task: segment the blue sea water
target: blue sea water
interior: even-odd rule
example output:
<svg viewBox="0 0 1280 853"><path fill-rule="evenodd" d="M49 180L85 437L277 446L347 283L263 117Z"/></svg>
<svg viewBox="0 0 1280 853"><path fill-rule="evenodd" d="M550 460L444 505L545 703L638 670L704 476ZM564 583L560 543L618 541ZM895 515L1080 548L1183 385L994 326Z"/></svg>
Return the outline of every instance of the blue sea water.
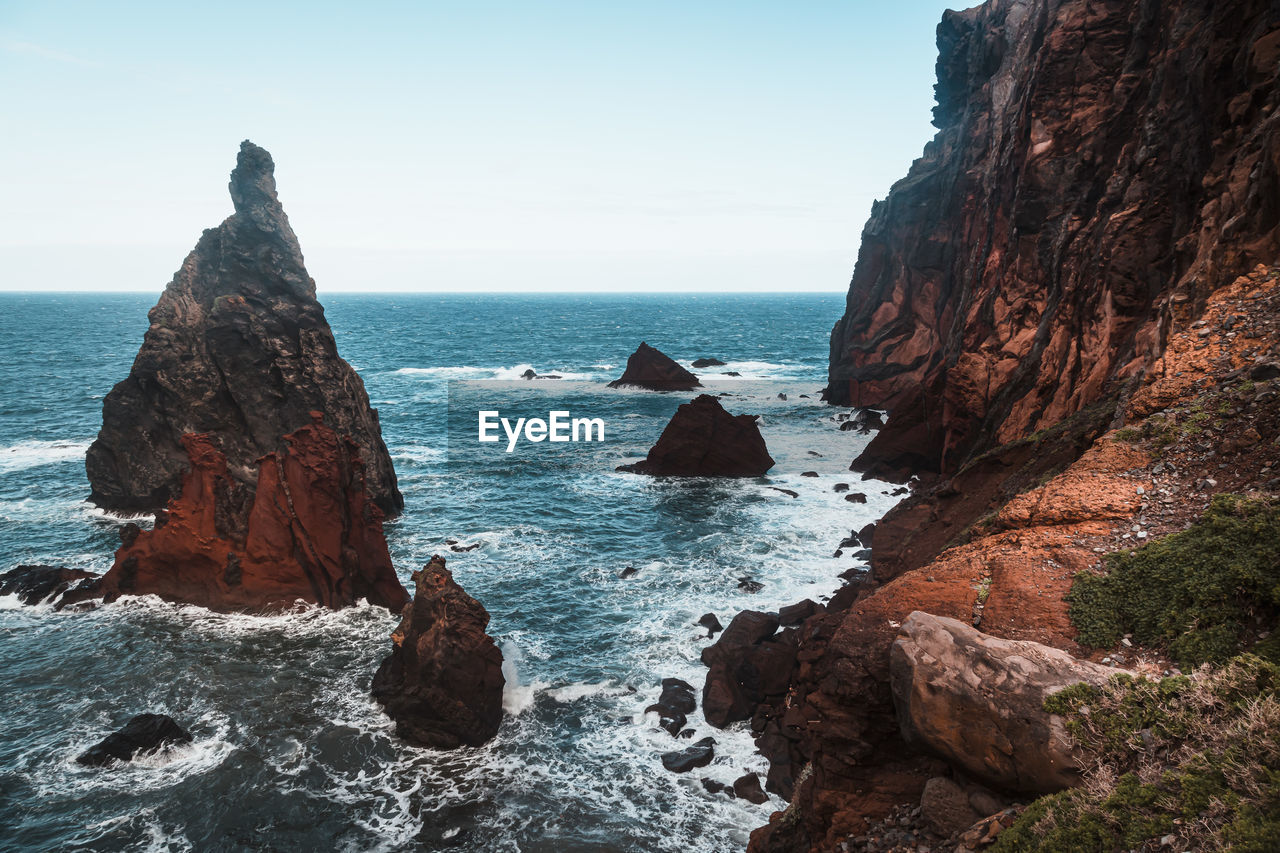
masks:
<svg viewBox="0 0 1280 853"><path fill-rule="evenodd" d="M660 753L683 746L643 713L668 675L702 685L700 615L714 611L725 625L741 609L768 609L833 592L853 558L832 556L836 542L892 506L885 484L858 481L846 468L867 439L838 429L835 410L820 403L830 327L843 308L838 295L321 295L341 353L360 373L380 417L406 502L404 515L386 526L392 554L402 578L440 552L464 588L484 604L507 662L506 716L498 737L484 747L445 753L406 746L368 694L369 677L387 651L395 617L368 605L336 613L314 608L272 617L217 614L140 597L74 615L0 599L0 849L167 850L194 849L629 851L736 850L782 801L757 806L705 792L701 777L729 783L747 770L766 771L744 726L715 731L695 712L689 725L718 741L714 764L681 777L661 768ZM118 522L87 504L83 456L100 423L102 396L129 371L155 295L3 294L0 311L0 571L25 563L50 563L103 571L110 566ZM614 467L645 454L677 406L693 395L606 389L641 339L684 362L711 355L729 363L700 373L731 411L757 414L776 465L766 477L735 481L663 480L618 473ZM194 744L126 767L93 771L73 763L77 754L143 710L169 713L194 733ZM479 444L474 438L479 408L525 418L560 409L606 422L606 440L598 444ZM832 489L840 481L868 494L867 505L850 504ZM529 367L561 380L513 382ZM754 595L738 588L742 576L764 584ZM480 547L462 554L449 550L447 540Z"/></svg>

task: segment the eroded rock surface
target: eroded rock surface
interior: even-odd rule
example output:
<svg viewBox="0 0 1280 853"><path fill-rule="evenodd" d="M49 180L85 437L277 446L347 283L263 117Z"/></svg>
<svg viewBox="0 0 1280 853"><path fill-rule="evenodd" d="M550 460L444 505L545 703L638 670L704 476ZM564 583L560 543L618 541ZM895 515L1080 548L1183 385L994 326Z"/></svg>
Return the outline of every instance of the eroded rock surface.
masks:
<svg viewBox="0 0 1280 853"><path fill-rule="evenodd" d="M446 749L484 744L498 732L502 717L503 678L501 652L486 631L490 614L455 582L444 558L437 555L420 571L414 573L415 594L392 638L394 646L373 677L372 692L395 722L398 735L422 746Z"/></svg>
<svg viewBox="0 0 1280 853"><path fill-rule="evenodd" d="M888 407L892 417L861 458L860 467L896 479L931 470L949 475L978 453L1056 423L1153 367L1165 345L1169 315L1180 306L1200 304L1211 286L1280 255L1280 86L1276 85L1280 14L1267 0L1189 0L1101 4L1072 0L993 0L965 12L946 12L938 31L936 137L885 200L876 204L864 231L845 313L832 334L829 399L837 404Z"/></svg>
<svg viewBox="0 0 1280 853"><path fill-rule="evenodd" d="M150 324L128 377L114 387L103 402L103 425L85 460L94 503L107 509L131 512L157 511L178 494L189 462L181 437L192 432L212 436L226 457L229 477L252 488L257 476L257 459L280 449L282 437L310 423L309 411L321 411L332 428L355 441L365 465L367 488L374 502L390 516L404 507L389 455L382 438L378 417L356 372L340 357L295 236L276 193L273 158L263 149L245 140L229 185L235 212L218 227L206 230L149 314Z"/></svg>
<svg viewBox="0 0 1280 853"><path fill-rule="evenodd" d="M259 458L253 489L231 474L227 458L210 434L183 435L189 466L179 494L157 518L154 531L140 531L135 524L121 528L122 543L113 565L91 594L108 602L125 594L153 594L169 601L194 604L222 611L260 612L286 609L301 601L336 608L352 605L362 598L398 613L409 599L393 569L382 528L382 513L367 494L359 447L326 425L320 412L312 412L312 422L284 437L283 449ZM64 603L78 597L74 590L63 598Z"/></svg>
<svg viewBox="0 0 1280 853"><path fill-rule="evenodd" d="M622 466L618 470L658 476L709 476L750 477L764 475L774 464L754 417L749 415L731 415L714 396L704 394L679 407L645 460L630 465Z"/></svg>

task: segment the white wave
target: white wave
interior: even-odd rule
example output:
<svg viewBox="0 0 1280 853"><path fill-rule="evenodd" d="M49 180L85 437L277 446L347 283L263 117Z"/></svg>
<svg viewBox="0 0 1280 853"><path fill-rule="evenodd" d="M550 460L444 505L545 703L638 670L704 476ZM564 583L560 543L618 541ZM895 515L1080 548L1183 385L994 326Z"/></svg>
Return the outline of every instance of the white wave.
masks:
<svg viewBox="0 0 1280 853"><path fill-rule="evenodd" d="M531 364L523 363L508 367L455 366L424 368L409 367L397 369L394 373L402 375L417 376L445 380L523 380L525 372L533 370L540 376L555 376L565 380L585 380L599 377L599 373L591 373L550 368L545 367L540 369Z"/></svg>
<svg viewBox="0 0 1280 853"><path fill-rule="evenodd" d="M518 665L523 662L523 656L519 646L510 641L504 641L501 647L503 657L502 672L504 677L503 700L503 709L510 716L517 717L533 705L537 692L546 687L546 683L538 682L527 684L520 684Z"/></svg>
<svg viewBox="0 0 1280 853"><path fill-rule="evenodd" d="M83 458L89 447L89 442L34 440L25 440L6 447L0 447L0 472L7 473Z"/></svg>
<svg viewBox="0 0 1280 853"><path fill-rule="evenodd" d="M591 697L605 697L629 694L628 690L613 683L607 682L605 683L574 683L555 688L546 689L543 693L558 703L567 704Z"/></svg>

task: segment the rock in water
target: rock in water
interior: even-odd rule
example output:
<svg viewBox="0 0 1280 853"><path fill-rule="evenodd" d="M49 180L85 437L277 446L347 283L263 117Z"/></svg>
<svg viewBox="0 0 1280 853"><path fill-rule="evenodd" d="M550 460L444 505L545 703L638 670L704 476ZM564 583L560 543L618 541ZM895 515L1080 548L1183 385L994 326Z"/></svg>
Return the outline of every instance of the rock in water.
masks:
<svg viewBox="0 0 1280 853"><path fill-rule="evenodd" d="M658 350L642 342L636 351L628 359L627 366L621 378L609 383L609 387L635 386L659 391L687 391L701 386L698 377Z"/></svg>
<svg viewBox="0 0 1280 853"><path fill-rule="evenodd" d="M191 735L180 727L173 719L165 715L145 713L134 717L120 730L112 734L76 758L77 763L89 766L105 766L114 761L128 762L141 753L147 753L169 748L176 744L190 743L193 739Z"/></svg>
<svg viewBox="0 0 1280 853"><path fill-rule="evenodd" d="M1083 682L1100 685L1120 671L1073 658L1069 653L1033 642L1008 640L987 635L957 620L916 611L909 615L892 647L890 673L894 703L904 738L931 750L987 782L1006 790L1040 794L1054 791L1080 783L1076 755L1062 720L1042 708L1046 698L1064 687Z"/></svg>
<svg viewBox="0 0 1280 853"><path fill-rule="evenodd" d="M217 440L232 478L252 486L260 457L278 450L282 436L310 423L309 411L321 411L334 430L353 439L364 462L367 488L375 503L388 515L395 515L404 507L389 455L382 438L378 417L356 372L340 357L295 236L276 194L272 159L265 150L245 140L229 185L235 212L217 228L206 230L149 314L150 326L130 372L104 399L102 427L85 460L94 503L108 510L135 512L158 511L179 492L188 463L182 435L201 432Z"/></svg>
<svg viewBox="0 0 1280 853"><path fill-rule="evenodd" d="M662 754L661 759L663 766L668 770L675 773L683 773L710 764L714 757L714 746L716 742L712 737L705 737L686 749Z"/></svg>
<svg viewBox="0 0 1280 853"><path fill-rule="evenodd" d="M21 565L0 575L0 595L16 595L21 602L28 605L39 604L54 596L59 595L83 581L95 579L98 575L82 570L60 567L36 565Z"/></svg>
<svg viewBox="0 0 1280 853"><path fill-rule="evenodd" d="M409 598L393 569L382 528L382 512L367 496L359 448L324 424L320 412L312 412L312 423L284 437L284 449L258 459L256 489L244 485L230 473L227 459L210 435L183 435L190 464L179 494L157 518L155 530L140 532L134 524L122 528L122 542L111 570L103 577L97 591L108 602L124 594L153 594L170 601L195 604L217 610L259 612L286 609L299 600L335 608L351 605L363 597L398 614ZM76 599L75 590L64 597L64 603Z"/></svg>
<svg viewBox="0 0 1280 853"><path fill-rule="evenodd" d="M631 465L622 466L617 470L660 476L710 476L751 477L763 475L774 465L754 417L749 415L732 415L726 411L715 397L704 394L679 407L645 460Z"/></svg>
<svg viewBox="0 0 1280 853"><path fill-rule="evenodd" d="M385 658L374 676L371 693L397 723L397 733L407 740L428 747L449 749L464 746L479 746L496 735L502 719L503 672L501 652L486 631L490 619L486 609L457 586L442 557L436 556L420 571L412 575L417 588L412 602L403 612L401 623L392 635L394 650Z"/></svg>

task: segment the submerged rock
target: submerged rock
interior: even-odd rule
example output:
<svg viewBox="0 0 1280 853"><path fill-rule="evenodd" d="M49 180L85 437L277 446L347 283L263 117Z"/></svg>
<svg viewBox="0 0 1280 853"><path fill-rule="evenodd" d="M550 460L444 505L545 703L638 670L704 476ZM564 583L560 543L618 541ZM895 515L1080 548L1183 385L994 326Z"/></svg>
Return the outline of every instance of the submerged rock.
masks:
<svg viewBox="0 0 1280 853"><path fill-rule="evenodd" d="M398 614L409 598L393 569L383 532L381 510L368 499L358 446L325 425L319 412L313 412L313 422L284 437L283 449L258 459L256 488L251 490L230 473L227 459L210 435L183 435L190 465L179 494L157 518L154 531L142 531L130 524L121 528L122 545L111 568L94 590L67 592L62 604L100 595L109 602L123 595L156 595L168 601L194 604L221 611L263 612L291 608L298 600L334 608L352 605L362 598Z"/></svg>
<svg viewBox="0 0 1280 853"><path fill-rule="evenodd" d="M694 688L686 682L673 678L667 678L662 681L662 691L658 701L645 709L645 713L654 712L659 713L660 721L659 725L674 736L679 734L687 721L687 715L696 709L696 701Z"/></svg>
<svg viewBox="0 0 1280 853"><path fill-rule="evenodd" d="M712 476L749 477L763 475L774 465L754 417L747 415L732 415L726 411L715 397L704 394L679 407L645 460L630 465L620 466L618 470L659 476Z"/></svg>
<svg viewBox="0 0 1280 853"><path fill-rule="evenodd" d="M69 589L85 586L85 581L91 582L99 576L83 570L41 565L21 565L0 575L0 595L16 595L23 604L32 605L39 604L64 593Z"/></svg>
<svg viewBox="0 0 1280 853"><path fill-rule="evenodd" d="M1076 659L1064 651L1029 641L1007 640L987 635L957 620L914 611L902 625L890 655L890 676L894 703L904 738L936 753L988 783L1010 791L1044 794L1077 784L1080 780L1077 754L1061 719L1043 709L1045 699L1062 688L1083 682L1101 686L1119 670Z"/></svg>
<svg viewBox="0 0 1280 853"><path fill-rule="evenodd" d="M629 358L623 374L619 379L609 383L609 387L614 388L632 386L661 391L688 391L701 386L698 377L658 350L642 342L639 347Z"/></svg>
<svg viewBox="0 0 1280 853"><path fill-rule="evenodd" d="M392 637L394 648L377 669L371 692L395 721L398 736L424 746L446 749L483 744L497 734L502 718L503 656L486 631L490 614L455 582L443 558L437 555L420 571L414 573L415 594Z"/></svg>
<svg viewBox="0 0 1280 853"><path fill-rule="evenodd" d="M339 434L352 438L365 465L367 490L375 503L390 516L404 507L376 411L371 407L360 376L340 357L292 228L276 194L272 160L267 151L247 141L242 144L230 185L235 214L204 233L149 314L150 326L128 375L104 399L102 427L85 460L92 492L89 500L110 511L155 512L178 495L189 463L182 436L193 432L211 436L226 456L229 476L252 491L259 457L278 451L283 436L309 424L311 411L320 411Z"/></svg>
<svg viewBox="0 0 1280 853"><path fill-rule="evenodd" d="M692 362L692 366L699 369L704 368L718 366L723 366L727 363L714 357L704 357L695 360Z"/></svg>
<svg viewBox="0 0 1280 853"><path fill-rule="evenodd" d="M115 761L128 762L138 755L170 748L175 745L193 742L192 736L167 715L145 713L133 717L123 728L109 736L76 758L77 763L88 766L105 766Z"/></svg>

